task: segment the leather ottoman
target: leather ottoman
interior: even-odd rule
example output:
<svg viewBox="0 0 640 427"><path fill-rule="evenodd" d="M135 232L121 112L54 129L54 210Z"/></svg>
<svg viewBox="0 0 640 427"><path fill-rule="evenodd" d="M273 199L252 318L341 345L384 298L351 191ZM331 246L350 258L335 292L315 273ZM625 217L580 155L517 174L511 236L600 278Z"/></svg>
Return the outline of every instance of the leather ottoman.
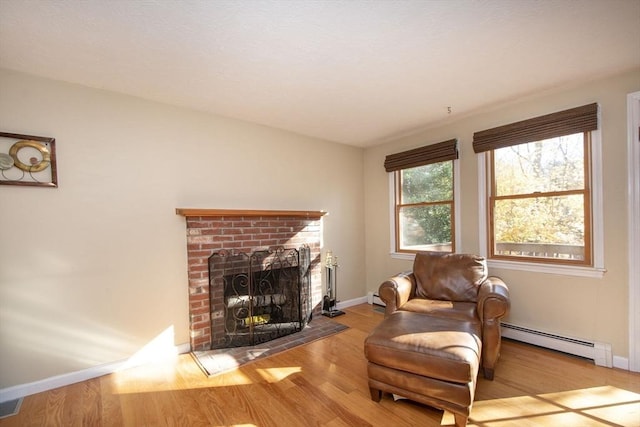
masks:
<svg viewBox="0 0 640 427"><path fill-rule="evenodd" d="M371 333L365 340L365 355L368 361L368 381L372 400L379 402L383 391L399 395L424 404L453 412L457 426L465 426L473 403L481 352L481 323L477 322L431 316L420 313L397 311L385 318Z"/></svg>

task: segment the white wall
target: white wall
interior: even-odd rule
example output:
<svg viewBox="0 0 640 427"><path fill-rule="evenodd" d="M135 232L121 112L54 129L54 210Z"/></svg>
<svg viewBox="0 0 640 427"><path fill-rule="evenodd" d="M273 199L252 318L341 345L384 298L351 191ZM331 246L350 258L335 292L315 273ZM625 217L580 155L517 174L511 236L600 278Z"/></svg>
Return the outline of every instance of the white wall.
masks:
<svg viewBox="0 0 640 427"><path fill-rule="evenodd" d="M465 117L452 116L443 125L365 151L365 220L367 289L372 292L390 275L411 268L411 262L391 259L389 255L389 209L388 178L383 166L385 155L458 137L461 172L461 189L462 245L459 252L479 253L477 159L472 147L473 132L594 102L600 103L603 154L604 234L605 266L607 270L602 279L564 276L508 270L493 270L489 273L502 277L509 286L512 299L512 309L508 321L514 324L596 341L611 343L614 355L628 358L628 299L626 205L627 184L626 165L626 94L640 89L640 69L635 71L583 85L554 90Z"/></svg>
<svg viewBox="0 0 640 427"><path fill-rule="evenodd" d="M313 210L329 211L323 221L323 251L330 248L341 260L339 299L344 300L365 296L364 276L363 183L363 150L255 125L112 93L0 70L0 127L2 131L56 138L59 189L0 185L0 389L130 358L158 337L172 337L168 345L188 343L188 322L185 219L174 212L177 207Z"/></svg>

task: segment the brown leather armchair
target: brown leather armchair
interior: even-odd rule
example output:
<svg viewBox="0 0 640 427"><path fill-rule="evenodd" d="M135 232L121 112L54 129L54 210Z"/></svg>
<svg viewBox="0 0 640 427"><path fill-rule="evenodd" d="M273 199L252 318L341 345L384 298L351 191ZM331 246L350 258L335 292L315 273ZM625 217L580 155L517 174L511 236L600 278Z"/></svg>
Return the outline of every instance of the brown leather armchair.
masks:
<svg viewBox="0 0 640 427"><path fill-rule="evenodd" d="M445 254L433 252L420 252L415 257L413 271L399 274L382 283L379 289L379 296L386 303L385 318L397 311L407 311L439 318L454 319L478 325L481 332L481 365L486 379L492 380L496 363L499 357L501 341L500 319L508 314L510 307L510 299L507 286L500 278L488 275L486 260L482 257L469 254Z"/></svg>

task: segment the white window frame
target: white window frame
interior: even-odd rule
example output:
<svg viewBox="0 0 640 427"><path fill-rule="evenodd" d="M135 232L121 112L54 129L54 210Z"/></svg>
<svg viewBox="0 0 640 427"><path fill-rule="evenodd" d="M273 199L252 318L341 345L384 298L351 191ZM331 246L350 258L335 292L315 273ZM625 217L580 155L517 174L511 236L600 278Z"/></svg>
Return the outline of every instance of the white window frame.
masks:
<svg viewBox="0 0 640 427"><path fill-rule="evenodd" d="M415 253L401 252L396 251L396 206L396 192L398 187L395 181L396 172L388 172L389 193L390 243L390 254L393 259L412 260L415 258ZM461 247L461 229L460 188L460 176L459 159L453 159L454 190L453 199L454 211L454 235L456 252L459 252Z"/></svg>
<svg viewBox="0 0 640 427"><path fill-rule="evenodd" d="M640 91L627 95L628 151L628 184L629 188L628 197L629 263L628 273L629 281L629 360L628 369L635 372L640 372L640 161L640 102Z"/></svg>
<svg viewBox="0 0 640 427"><path fill-rule="evenodd" d="M480 255L487 257L487 263L490 268L524 271L596 278L602 278L606 270L604 266L604 240L602 174L601 129L590 131L591 137L591 176L592 228L593 266L580 266L517 261L513 260L503 260L489 259L488 254L488 187L487 152L477 153L478 168L479 238ZM598 121L602 123L599 116Z"/></svg>

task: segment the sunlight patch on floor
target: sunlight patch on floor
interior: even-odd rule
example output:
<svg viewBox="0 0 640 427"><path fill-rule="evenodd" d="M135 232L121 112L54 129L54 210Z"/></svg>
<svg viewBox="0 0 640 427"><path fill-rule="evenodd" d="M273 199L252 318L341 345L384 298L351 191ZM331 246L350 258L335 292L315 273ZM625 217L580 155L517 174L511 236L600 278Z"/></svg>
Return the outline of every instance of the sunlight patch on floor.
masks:
<svg viewBox="0 0 640 427"><path fill-rule="evenodd" d="M279 368L275 368L259 369L255 370L268 382L271 383L275 383L280 381L284 379L293 374L299 373L303 372L302 371L301 367L283 367Z"/></svg>
<svg viewBox="0 0 640 427"><path fill-rule="evenodd" d="M471 414L469 426L478 425L483 427L512 425L516 422L518 426L536 425L570 425L609 426L613 425L626 426L640 426L640 394L610 386L598 387L537 395L479 401L475 402ZM443 422L453 419L452 415L444 413Z"/></svg>
<svg viewBox="0 0 640 427"><path fill-rule="evenodd" d="M583 411L586 414L598 419L603 419L621 426L640 426L640 402L634 403L620 404Z"/></svg>
<svg viewBox="0 0 640 427"><path fill-rule="evenodd" d="M214 388L243 385L251 385L255 381L238 369L211 377L205 377L197 366L188 365L190 372L184 371L184 365L179 365L175 360L171 361L166 360L156 363L152 363L120 371L113 374L110 383L114 394L148 393L153 392L178 390L183 388L179 384L184 384L185 388L191 389L206 388ZM266 383L276 383L282 381L291 376L302 372L300 365L290 367L264 368L254 370ZM188 379L183 382L180 377L186 374Z"/></svg>
<svg viewBox="0 0 640 427"><path fill-rule="evenodd" d="M599 406L615 405L623 403L640 402L640 394L635 393L625 390L610 386L603 386L567 392L551 393L539 396L545 399L550 400L560 405L575 409L582 409Z"/></svg>
<svg viewBox="0 0 640 427"><path fill-rule="evenodd" d="M254 383L247 375L236 369L229 372L210 378L204 375L199 367L192 363L179 363L181 358L193 359L190 354L182 354L171 360L165 360L155 363L151 363L116 372L110 377L110 385L114 394L120 394L141 393L176 390L222 387L238 385L249 385Z"/></svg>
<svg viewBox="0 0 640 427"><path fill-rule="evenodd" d="M152 363L175 358L178 353L174 343L174 329L173 325L163 331L127 360L119 370L128 369L132 367L148 363Z"/></svg>

